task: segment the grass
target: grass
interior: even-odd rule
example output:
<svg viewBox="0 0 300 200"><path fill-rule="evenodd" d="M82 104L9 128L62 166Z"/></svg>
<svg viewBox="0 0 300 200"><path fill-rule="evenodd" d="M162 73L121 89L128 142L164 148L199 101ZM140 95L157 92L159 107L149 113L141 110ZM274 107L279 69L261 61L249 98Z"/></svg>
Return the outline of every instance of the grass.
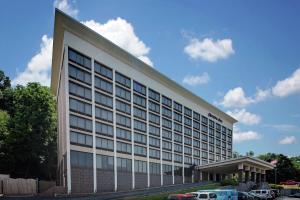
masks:
<svg viewBox="0 0 300 200"><path fill-rule="evenodd" d="M140 196L136 197L126 198L126 200L166 200L169 194L173 194L184 193L194 192L198 190L202 190L215 189L220 187L220 184L216 183L211 183L213 184L210 184L198 186L193 187L181 190L174 191L168 192L157 193L152 195L146 196Z"/></svg>

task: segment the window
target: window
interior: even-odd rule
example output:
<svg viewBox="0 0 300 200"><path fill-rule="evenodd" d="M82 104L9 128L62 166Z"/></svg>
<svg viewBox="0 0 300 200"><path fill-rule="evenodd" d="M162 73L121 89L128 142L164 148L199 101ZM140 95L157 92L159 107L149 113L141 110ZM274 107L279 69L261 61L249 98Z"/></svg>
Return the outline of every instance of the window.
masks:
<svg viewBox="0 0 300 200"><path fill-rule="evenodd" d="M172 165L169 165L163 164L163 173L164 175L168 175L172 176Z"/></svg>
<svg viewBox="0 0 300 200"><path fill-rule="evenodd" d="M133 90L141 94L146 95L146 87L143 85L135 81L133 81Z"/></svg>
<svg viewBox="0 0 300 200"><path fill-rule="evenodd" d="M190 157L185 156L184 158L184 162L188 164L192 164L192 158Z"/></svg>
<svg viewBox="0 0 300 200"><path fill-rule="evenodd" d="M114 144L113 140L109 140L104 138L101 138L97 137L96 140L96 148L103 149L111 151L115 150L114 149Z"/></svg>
<svg viewBox="0 0 300 200"><path fill-rule="evenodd" d="M208 146L207 143L203 143L202 141L202 149L204 150L208 150Z"/></svg>
<svg viewBox="0 0 300 200"><path fill-rule="evenodd" d="M91 59L86 56L85 56L82 54L70 48L69 47L68 52L69 60L73 62L86 68L91 69Z"/></svg>
<svg viewBox="0 0 300 200"><path fill-rule="evenodd" d="M162 142L163 149L172 150L172 143L171 142L163 141Z"/></svg>
<svg viewBox="0 0 300 200"><path fill-rule="evenodd" d="M204 125L200 126L202 127L202 131L206 133L208 132L208 127Z"/></svg>
<svg viewBox="0 0 300 200"><path fill-rule="evenodd" d="M159 128L155 126L149 125L149 133L156 136L160 136L160 128Z"/></svg>
<svg viewBox="0 0 300 200"><path fill-rule="evenodd" d="M203 141L207 142L208 140L208 136L205 134L201 134L202 141Z"/></svg>
<svg viewBox="0 0 300 200"><path fill-rule="evenodd" d="M174 107L173 108L177 111L181 113L182 111L182 105L174 101Z"/></svg>
<svg viewBox="0 0 300 200"><path fill-rule="evenodd" d="M184 117L184 124L190 126L192 126L192 120L186 117Z"/></svg>
<svg viewBox="0 0 300 200"><path fill-rule="evenodd" d="M221 145L221 141L220 140L216 140L216 145L219 146Z"/></svg>
<svg viewBox="0 0 300 200"><path fill-rule="evenodd" d="M134 148L134 154L140 156L147 156L147 149L144 147L135 145Z"/></svg>
<svg viewBox="0 0 300 200"><path fill-rule="evenodd" d="M118 114L116 114L116 122L119 126L120 125L130 128L131 128L131 118Z"/></svg>
<svg viewBox="0 0 300 200"><path fill-rule="evenodd" d="M200 139L200 132L196 131L193 131L193 134L194 138Z"/></svg>
<svg viewBox="0 0 300 200"><path fill-rule="evenodd" d="M117 152L126 153L130 154L132 153L132 149L131 144L129 144L121 142L118 141L117 144Z"/></svg>
<svg viewBox="0 0 300 200"><path fill-rule="evenodd" d="M226 133L226 127L222 126L222 132Z"/></svg>
<svg viewBox="0 0 300 200"><path fill-rule="evenodd" d="M150 162L149 164L150 170L150 174L153 174L160 175L161 171L160 168L160 164L158 163L154 163Z"/></svg>
<svg viewBox="0 0 300 200"><path fill-rule="evenodd" d="M221 154L221 148L216 147L218 148L216 148L216 153L219 154Z"/></svg>
<svg viewBox="0 0 300 200"><path fill-rule="evenodd" d="M94 68L95 72L109 79L113 79L113 74L112 69L109 68L105 66L104 65L97 62L94 62Z"/></svg>
<svg viewBox="0 0 300 200"><path fill-rule="evenodd" d="M72 82L69 82L69 93L83 98L86 99L91 100L92 97L91 90L85 87L79 85Z"/></svg>
<svg viewBox="0 0 300 200"><path fill-rule="evenodd" d="M169 107L172 107L172 100L170 98L163 96L162 97L162 104Z"/></svg>
<svg viewBox="0 0 300 200"><path fill-rule="evenodd" d="M131 113L131 106L128 104L118 100L116 100L116 108L117 110L125 113L130 115Z"/></svg>
<svg viewBox="0 0 300 200"><path fill-rule="evenodd" d="M137 130L144 132L146 132L146 123L136 120L134 120L134 129Z"/></svg>
<svg viewBox="0 0 300 200"><path fill-rule="evenodd" d="M194 120L200 121L200 114L194 111L193 114Z"/></svg>
<svg viewBox="0 0 300 200"><path fill-rule="evenodd" d="M221 139L221 133L220 132L216 132L216 138Z"/></svg>
<svg viewBox="0 0 300 200"><path fill-rule="evenodd" d="M70 153L71 166L77 167L81 167L92 168L93 166L93 155L92 153L88 153L82 152L71 150Z"/></svg>
<svg viewBox="0 0 300 200"><path fill-rule="evenodd" d="M121 84L122 85L126 87L131 88L131 83L130 78L129 78L118 72L116 72L116 82Z"/></svg>
<svg viewBox="0 0 300 200"><path fill-rule="evenodd" d="M192 154L192 148L185 146L184 149L184 153L190 155Z"/></svg>
<svg viewBox="0 0 300 200"><path fill-rule="evenodd" d="M178 124L174 122L174 130L178 132L182 132L182 125Z"/></svg>
<svg viewBox="0 0 300 200"><path fill-rule="evenodd" d="M132 172L132 163L131 159L121 158L117 158L117 170L123 172Z"/></svg>
<svg viewBox="0 0 300 200"><path fill-rule="evenodd" d="M70 98L69 101L70 110L83 114L90 116L92 115L92 106L90 104L80 101L76 99Z"/></svg>
<svg viewBox="0 0 300 200"><path fill-rule="evenodd" d="M95 77L95 87L101 90L106 92L111 93L113 92L113 86L111 82L105 80L98 77Z"/></svg>
<svg viewBox="0 0 300 200"><path fill-rule="evenodd" d="M118 86L116 86L116 96L128 101L131 101L131 95L130 91L124 89Z"/></svg>
<svg viewBox="0 0 300 200"><path fill-rule="evenodd" d="M207 124L208 122L208 118L204 116L202 116L202 123Z"/></svg>
<svg viewBox="0 0 300 200"><path fill-rule="evenodd" d="M182 145L174 144L174 151L177 152L182 153Z"/></svg>
<svg viewBox="0 0 300 200"><path fill-rule="evenodd" d="M200 165L200 159L198 159L194 158L194 164L196 165Z"/></svg>
<svg viewBox="0 0 300 200"><path fill-rule="evenodd" d="M162 136L163 138L172 140L172 132L164 129L162 129Z"/></svg>
<svg viewBox="0 0 300 200"><path fill-rule="evenodd" d="M148 89L148 96L149 98L158 102L160 102L160 94L157 92L151 89Z"/></svg>
<svg viewBox="0 0 300 200"><path fill-rule="evenodd" d="M115 73L115 78L116 82L121 84L122 85L126 87L131 88L131 82L130 78L127 77L118 72Z"/></svg>
<svg viewBox="0 0 300 200"><path fill-rule="evenodd" d="M202 151L195 149L194 150L194 156L199 157L200 157L200 152Z"/></svg>
<svg viewBox="0 0 300 200"><path fill-rule="evenodd" d="M188 116L192 117L192 110L186 107L184 107L184 114Z"/></svg>
<svg viewBox="0 0 300 200"><path fill-rule="evenodd" d="M199 148L200 148L200 141L196 140L193 140L193 146Z"/></svg>
<svg viewBox="0 0 300 200"><path fill-rule="evenodd" d="M73 115L70 115L70 127L76 128L88 131L92 131L92 121L84 118Z"/></svg>
<svg viewBox="0 0 300 200"><path fill-rule="evenodd" d="M77 80L88 84L91 85L91 74L74 66L70 64L69 65L69 76L72 78Z"/></svg>
<svg viewBox="0 0 300 200"><path fill-rule="evenodd" d="M208 157L208 153L206 152L202 152L202 158L203 158L207 159Z"/></svg>
<svg viewBox="0 0 300 200"><path fill-rule="evenodd" d="M147 139L145 135L137 133L134 133L134 142L145 144L147 143Z"/></svg>
<svg viewBox="0 0 300 200"><path fill-rule="evenodd" d="M214 144L214 137L209 137L209 142L210 144Z"/></svg>
<svg viewBox="0 0 300 200"><path fill-rule="evenodd" d="M147 173L147 162L143 161L136 160L134 161L135 165L135 172L138 173Z"/></svg>
<svg viewBox="0 0 300 200"><path fill-rule="evenodd" d="M216 124L216 129L217 131L221 131L221 125L217 123Z"/></svg>
<svg viewBox="0 0 300 200"><path fill-rule="evenodd" d="M174 162L181 163L182 163L182 155L174 154Z"/></svg>
<svg viewBox="0 0 300 200"><path fill-rule="evenodd" d="M179 142L181 143L182 141L182 136L178 134L174 133L174 141Z"/></svg>
<svg viewBox="0 0 300 200"><path fill-rule="evenodd" d="M149 121L151 122L159 125L160 123L160 116L150 113L149 114Z"/></svg>
<svg viewBox="0 0 300 200"><path fill-rule="evenodd" d="M130 131L119 128L116 128L116 134L117 138L119 138L131 141L131 133Z"/></svg>
<svg viewBox="0 0 300 200"><path fill-rule="evenodd" d="M113 98L108 96L101 93L95 92L95 102L101 105L111 108L113 107Z"/></svg>
<svg viewBox="0 0 300 200"><path fill-rule="evenodd" d="M194 121L193 124L193 128L199 130L200 130L200 123L196 121Z"/></svg>
<svg viewBox="0 0 300 200"><path fill-rule="evenodd" d="M162 159L164 160L171 161L172 159L172 154L168 152L162 152Z"/></svg>
<svg viewBox="0 0 300 200"><path fill-rule="evenodd" d="M113 113L111 111L101 108L95 107L95 117L99 119L111 122L113 121Z"/></svg>
<svg viewBox="0 0 300 200"><path fill-rule="evenodd" d="M151 146L158 147L159 149L160 145L160 140L152 137L149 137L149 145Z"/></svg>
<svg viewBox="0 0 300 200"><path fill-rule="evenodd" d="M71 131L70 134L70 141L72 144L76 144L81 145L88 146L92 147L93 143L92 136L88 135L75 132Z"/></svg>
<svg viewBox="0 0 300 200"><path fill-rule="evenodd" d="M168 117L170 119L172 119L172 111L171 110L164 107L162 107L162 115Z"/></svg>
<svg viewBox="0 0 300 200"><path fill-rule="evenodd" d="M215 124L216 123L212 120L209 120L209 126L212 128L214 128Z"/></svg>
<svg viewBox="0 0 300 200"><path fill-rule="evenodd" d="M214 136L214 129L210 128L209 129L209 135Z"/></svg>
<svg viewBox="0 0 300 200"><path fill-rule="evenodd" d="M214 146L209 146L209 152L212 152L213 154L214 150Z"/></svg>
<svg viewBox="0 0 300 200"><path fill-rule="evenodd" d="M98 134L102 134L108 136L113 136L113 127L110 125L109 125L102 123L96 122L95 127L97 135Z"/></svg>
<svg viewBox="0 0 300 200"><path fill-rule="evenodd" d="M149 157L152 158L160 159L160 151L158 150L153 149L149 149Z"/></svg>
<svg viewBox="0 0 300 200"><path fill-rule="evenodd" d="M146 99L145 98L135 94L133 94L133 102L138 105L142 107L146 107Z"/></svg>
<svg viewBox="0 0 300 200"><path fill-rule="evenodd" d="M138 118L146 120L146 112L143 110L136 107L133 108L134 114L134 116Z"/></svg>
<svg viewBox="0 0 300 200"><path fill-rule="evenodd" d="M174 113L174 120L179 121L177 122L182 122L182 115L175 112Z"/></svg>
<svg viewBox="0 0 300 200"><path fill-rule="evenodd" d="M149 101L148 104L149 110L154 111L152 112L160 113L160 105L151 101Z"/></svg>
<svg viewBox="0 0 300 200"><path fill-rule="evenodd" d="M174 176L182 176L182 171L183 171L182 167L176 166L174 166ZM181 162L182 162L182 161L181 160Z"/></svg>
<svg viewBox="0 0 300 200"><path fill-rule="evenodd" d="M96 155L96 163L97 169L108 170L113 171L114 169L114 158L112 156L100 155Z"/></svg>
<svg viewBox="0 0 300 200"><path fill-rule="evenodd" d="M162 126L166 128L172 129L172 121L162 118Z"/></svg>
<svg viewBox="0 0 300 200"><path fill-rule="evenodd" d="M188 128L189 127L184 127L184 131L185 135L192 136L192 129Z"/></svg>
<svg viewBox="0 0 300 200"><path fill-rule="evenodd" d="M189 137L184 137L184 143L190 145L192 145L192 139L188 138Z"/></svg>

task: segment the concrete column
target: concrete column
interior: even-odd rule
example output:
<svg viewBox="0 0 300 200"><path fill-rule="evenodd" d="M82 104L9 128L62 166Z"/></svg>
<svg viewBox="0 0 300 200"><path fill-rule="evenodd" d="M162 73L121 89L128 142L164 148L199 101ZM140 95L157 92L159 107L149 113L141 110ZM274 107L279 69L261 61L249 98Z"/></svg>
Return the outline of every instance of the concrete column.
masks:
<svg viewBox="0 0 300 200"><path fill-rule="evenodd" d="M239 164L238 169L238 180L240 183L243 182L243 176L244 168L243 164Z"/></svg>
<svg viewBox="0 0 300 200"><path fill-rule="evenodd" d="M266 171L264 170L262 170L261 179L262 182L266 182Z"/></svg>
<svg viewBox="0 0 300 200"><path fill-rule="evenodd" d="M201 170L200 173L200 181L203 181L203 174Z"/></svg>
<svg viewBox="0 0 300 200"><path fill-rule="evenodd" d="M217 174L215 173L213 173L213 181L216 182L217 180Z"/></svg>
<svg viewBox="0 0 300 200"><path fill-rule="evenodd" d="M256 181L259 185L261 182L261 173L257 173L256 175L257 175Z"/></svg>
<svg viewBox="0 0 300 200"><path fill-rule="evenodd" d="M252 182L256 182L256 169L253 167L251 167L251 180Z"/></svg>
<svg viewBox="0 0 300 200"><path fill-rule="evenodd" d="M245 182L248 182L250 179L250 166L246 166L245 169Z"/></svg>

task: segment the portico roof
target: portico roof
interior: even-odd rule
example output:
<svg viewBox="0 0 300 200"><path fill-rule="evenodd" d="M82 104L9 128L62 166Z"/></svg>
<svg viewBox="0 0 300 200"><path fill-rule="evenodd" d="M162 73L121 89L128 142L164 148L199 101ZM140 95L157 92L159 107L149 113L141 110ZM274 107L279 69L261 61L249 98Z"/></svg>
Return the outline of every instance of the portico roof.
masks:
<svg viewBox="0 0 300 200"><path fill-rule="evenodd" d="M257 158L245 156L244 157L234 158L220 161L203 165L196 166L195 169L198 170L202 171L215 172L232 173L237 172L240 166L244 167L248 167L255 168L262 170L270 170L274 168L274 164L273 166L272 164Z"/></svg>

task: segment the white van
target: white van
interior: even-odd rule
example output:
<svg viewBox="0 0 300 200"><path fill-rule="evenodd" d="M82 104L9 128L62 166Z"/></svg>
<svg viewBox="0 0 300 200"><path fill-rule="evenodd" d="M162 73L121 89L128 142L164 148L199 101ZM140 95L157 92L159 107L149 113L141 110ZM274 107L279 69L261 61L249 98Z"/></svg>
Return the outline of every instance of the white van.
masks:
<svg viewBox="0 0 300 200"><path fill-rule="evenodd" d="M250 193L251 193L258 196L262 199L273 199L273 197L271 191L272 190L261 189L263 190L251 190Z"/></svg>
<svg viewBox="0 0 300 200"><path fill-rule="evenodd" d="M189 194L192 194L195 199L198 200L217 200L217 194L213 192L192 192Z"/></svg>

